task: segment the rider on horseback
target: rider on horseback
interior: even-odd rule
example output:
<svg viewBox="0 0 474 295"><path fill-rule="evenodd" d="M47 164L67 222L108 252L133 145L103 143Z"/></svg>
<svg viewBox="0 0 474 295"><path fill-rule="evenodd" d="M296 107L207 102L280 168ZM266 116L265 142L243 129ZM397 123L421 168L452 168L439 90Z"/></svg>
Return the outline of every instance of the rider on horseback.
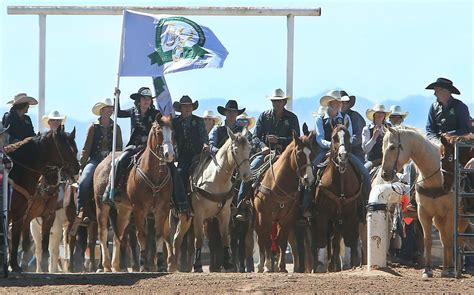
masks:
<svg viewBox="0 0 474 295"><path fill-rule="evenodd" d="M352 95L349 96L346 91L341 91L341 95L349 97L349 101L342 101L342 112L348 115L351 121L353 134L352 137L351 147L351 151L361 162L365 162L365 154L362 148L362 131L366 124L365 120L360 114L360 113L352 109L356 101L356 97Z"/></svg>
<svg viewBox="0 0 474 295"><path fill-rule="evenodd" d="M379 166L382 161L382 143L385 131L385 127L390 125L386 123L386 119L390 116L391 112L386 110L384 105L377 104L372 108L367 110L366 113L367 118L372 122L368 125L364 127L362 134L362 147L366 155L366 161L364 166L370 171L374 168Z"/></svg>
<svg viewBox="0 0 474 295"><path fill-rule="evenodd" d="M102 101L95 104L92 109L93 114L100 117L89 127L85 143L81 153L79 162L82 170L79 180L77 202L77 219L85 224L89 222L88 216L84 216L84 207L87 200L91 198L92 194L93 176L96 168L99 164L112 150L113 126L113 122L110 118L113 113L113 101L109 98L107 98ZM122 151L122 137L120 128L117 124L117 151Z"/></svg>
<svg viewBox="0 0 474 295"><path fill-rule="evenodd" d="M298 119L296 115L284 108L288 98L281 89L276 89L272 95L266 97L272 101L273 108L262 113L259 117L253 137L253 145L260 147L261 153L252 160L250 167L252 171L257 170L264 162L265 156L269 154L272 149L280 154L293 139L293 131L299 138L300 130ZM251 188L253 181L242 182L237 199L237 203L241 204ZM236 216L237 221L246 219L244 206L239 206L239 212Z"/></svg>
<svg viewBox="0 0 474 295"><path fill-rule="evenodd" d="M8 132L9 136L8 140L8 144L16 143L28 137L35 136L32 122L30 117L26 114L28 111L30 105L34 105L39 104L35 98L29 96L25 93L20 93L15 96L13 100L12 100L7 103L12 105L10 111L5 113L2 120L3 127L8 128Z"/></svg>

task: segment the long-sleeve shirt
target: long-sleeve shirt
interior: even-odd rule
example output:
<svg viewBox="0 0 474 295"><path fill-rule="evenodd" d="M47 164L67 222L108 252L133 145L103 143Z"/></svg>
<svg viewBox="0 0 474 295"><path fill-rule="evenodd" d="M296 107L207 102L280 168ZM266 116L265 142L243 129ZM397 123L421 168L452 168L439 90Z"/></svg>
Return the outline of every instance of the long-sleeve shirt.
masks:
<svg viewBox="0 0 474 295"><path fill-rule="evenodd" d="M427 137L430 139L435 138L439 139L442 133L447 133L455 135L462 135L470 133L471 125L468 107L461 101L452 97L448 101L447 105L443 106L440 102L436 101L431 106L428 114L428 118L426 127Z"/></svg>
<svg viewBox="0 0 474 295"><path fill-rule="evenodd" d="M278 137L278 143L276 148L281 148L281 151L285 149L288 144L292 141L292 134L294 130L299 137L300 135L300 129L298 120L297 116L293 113L285 109L282 118L277 118L274 113L273 109L264 112L260 115L258 120L256 124L255 132L253 136L253 145L262 149L270 145L267 139L267 135L274 135Z"/></svg>
<svg viewBox="0 0 474 295"><path fill-rule="evenodd" d="M9 112L5 113L2 120L2 123L5 128L9 126L8 132L9 134L9 144L18 142L28 137L35 136L33 125L30 117L26 114L21 118L17 115L16 111L12 108Z"/></svg>
<svg viewBox="0 0 474 295"><path fill-rule="evenodd" d="M366 126L365 126L362 132L362 148L365 153L368 154L372 149L376 143L377 142L377 138L372 137L370 130L372 128L374 128L374 124L372 123ZM382 128L380 130L379 137L383 139L384 133L384 129Z"/></svg>
<svg viewBox="0 0 474 295"><path fill-rule="evenodd" d="M315 139L318 145L323 149L330 149L331 143L330 139L331 133L327 134L326 129L324 126L324 122L330 119L338 122L342 124L348 123L348 129L351 139L352 144L353 134L352 123L350 118L347 114L343 114L339 111L336 116L331 119L327 112L322 115L316 117L315 127L316 137ZM336 126L336 124L333 125Z"/></svg>

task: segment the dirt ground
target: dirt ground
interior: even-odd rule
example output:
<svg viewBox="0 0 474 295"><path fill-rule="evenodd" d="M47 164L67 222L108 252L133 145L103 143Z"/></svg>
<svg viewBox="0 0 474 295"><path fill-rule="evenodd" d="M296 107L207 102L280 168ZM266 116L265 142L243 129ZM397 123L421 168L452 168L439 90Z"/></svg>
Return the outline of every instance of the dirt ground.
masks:
<svg viewBox="0 0 474 295"><path fill-rule="evenodd" d="M0 279L0 294L29 294L33 293L50 294L92 294L96 293L119 294L129 294L133 293L148 294L201 294L224 293L358 293L449 293L474 294L474 276L466 275L459 279L440 278L440 270L436 269L434 278L428 281L421 281L421 270L417 269L401 267L390 267L383 271L368 272L362 268L335 273L318 274L268 273L261 274L255 273L242 274L238 273L203 273L199 274L189 273L137 273L95 274L32 274L28 273L15 276L11 275L9 279Z"/></svg>

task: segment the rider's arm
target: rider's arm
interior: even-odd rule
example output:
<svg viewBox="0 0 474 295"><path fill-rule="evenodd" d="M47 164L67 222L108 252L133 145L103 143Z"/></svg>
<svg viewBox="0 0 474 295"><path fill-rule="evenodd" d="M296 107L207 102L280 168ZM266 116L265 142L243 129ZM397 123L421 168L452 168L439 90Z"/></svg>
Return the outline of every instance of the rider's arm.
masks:
<svg viewBox="0 0 474 295"><path fill-rule="evenodd" d="M448 133L456 135L464 135L470 133L471 127L471 121L469 111L467 107L464 103L460 102L459 101L455 107L455 112L457 121L458 129L448 132Z"/></svg>
<svg viewBox="0 0 474 295"><path fill-rule="evenodd" d="M352 144L353 146L357 146L362 145L362 131L366 124L364 119L363 118L359 113L355 112L354 111L352 119L351 117L351 119L353 131L352 140Z"/></svg>
<svg viewBox="0 0 474 295"><path fill-rule="evenodd" d="M426 128L427 137L428 139L437 138L439 133L438 126L435 121L435 111L433 105L430 108L429 112L428 117Z"/></svg>
<svg viewBox="0 0 474 295"><path fill-rule="evenodd" d="M211 153L215 155L217 152L218 151L217 144L219 140L218 135L218 127L216 126L214 126L210 132L209 135L209 144Z"/></svg>
<svg viewBox="0 0 474 295"><path fill-rule="evenodd" d="M265 143L265 138L264 127L263 123L264 113L262 113L257 121L255 129L255 132L253 136L253 143L261 149L262 149L268 146Z"/></svg>
<svg viewBox="0 0 474 295"><path fill-rule="evenodd" d="M294 130L299 138L300 134L300 128L298 119L295 114L295 116L290 117L289 121L290 125L290 131L291 131L289 135L285 137L279 137L278 142L281 145L285 147L286 146L293 140L293 132Z"/></svg>
<svg viewBox="0 0 474 295"><path fill-rule="evenodd" d="M94 126L95 125L91 124L88 130L86 139L83 149L82 149L79 161L81 167L83 168L87 162L89 158L92 146L94 134Z"/></svg>
<svg viewBox="0 0 474 295"><path fill-rule="evenodd" d="M352 121L350 117L346 114L344 116L344 123L348 122L346 123L348 124L347 126L349 133L350 137L350 141L352 145L353 134L353 130Z"/></svg>
<svg viewBox="0 0 474 295"><path fill-rule="evenodd" d="M202 143L206 145L210 144L209 143L209 136L207 132L205 127L204 120L201 118L200 117L198 121L197 119L198 127L199 138L203 139L202 140Z"/></svg>
<svg viewBox="0 0 474 295"><path fill-rule="evenodd" d="M362 148L364 152L364 153L368 154L372 149L376 142L376 139L372 136L370 135L370 131L369 126L371 125L368 125L364 127L362 134Z"/></svg>
<svg viewBox="0 0 474 295"><path fill-rule="evenodd" d="M316 137L316 141L319 146L324 149L329 149L332 142L325 140L325 133L323 125L323 116L318 116L316 119L315 127Z"/></svg>

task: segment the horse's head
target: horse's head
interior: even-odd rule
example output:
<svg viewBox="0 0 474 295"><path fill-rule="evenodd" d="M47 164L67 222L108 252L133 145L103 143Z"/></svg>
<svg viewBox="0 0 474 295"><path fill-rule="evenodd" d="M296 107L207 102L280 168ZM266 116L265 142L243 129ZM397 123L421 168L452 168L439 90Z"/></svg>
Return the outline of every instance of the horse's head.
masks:
<svg viewBox="0 0 474 295"><path fill-rule="evenodd" d="M249 160L250 150L250 144L247 138L247 131L246 127L241 133L234 134L228 127L227 129L228 134L231 141L231 152L238 172L241 176L242 180L247 181L250 179L251 175L250 164Z"/></svg>
<svg viewBox="0 0 474 295"><path fill-rule="evenodd" d="M314 176L312 166L312 162L317 152L313 146L314 138L315 134L312 132L299 138L296 133L293 130L294 151L295 155L296 173L302 185L309 186L314 182Z"/></svg>
<svg viewBox="0 0 474 295"><path fill-rule="evenodd" d="M447 134L442 134L440 139L442 144L440 147L441 161L441 168L443 172L447 172L451 174L454 173L454 154L455 150L454 146L456 139L454 136L451 136Z"/></svg>
<svg viewBox="0 0 474 295"><path fill-rule="evenodd" d="M77 157L78 150L75 141L75 137L76 129L74 128L72 132L68 133L64 131L64 126L62 126L56 130L47 132L42 138L44 150L48 155L48 166L52 166L60 168L64 172L66 176L73 177L79 173L80 166Z"/></svg>
<svg viewBox="0 0 474 295"><path fill-rule="evenodd" d="M351 150L350 135L348 127L346 125L338 124L333 130L331 138L331 158L336 165L340 173L343 174L346 170L346 166L349 156Z"/></svg>
<svg viewBox="0 0 474 295"><path fill-rule="evenodd" d="M383 140L383 148L382 146L383 155L381 167L382 167L382 178L386 181L391 181L395 178L397 171L400 171L405 163L409 161L410 155L408 149L404 149L401 142L402 134L403 129L400 127L396 128L390 127L386 127L386 131Z"/></svg>
<svg viewBox="0 0 474 295"><path fill-rule="evenodd" d="M171 118L166 116L162 116L160 112L155 116L155 120L149 134L147 146L160 158L162 158L167 162L171 162L174 160L173 137L173 131Z"/></svg>

